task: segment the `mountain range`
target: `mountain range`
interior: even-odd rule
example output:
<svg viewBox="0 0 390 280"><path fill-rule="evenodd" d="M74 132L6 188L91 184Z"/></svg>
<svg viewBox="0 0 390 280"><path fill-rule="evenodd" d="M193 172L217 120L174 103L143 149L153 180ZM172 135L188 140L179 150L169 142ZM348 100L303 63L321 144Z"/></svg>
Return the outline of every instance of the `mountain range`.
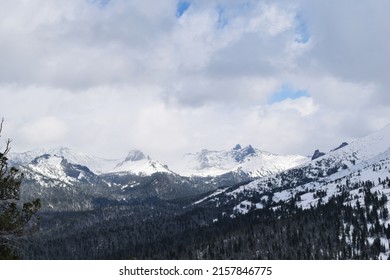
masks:
<svg viewBox="0 0 390 280"><path fill-rule="evenodd" d="M68 189L70 194L85 188L94 188L97 194L99 189L105 189L104 194L110 189L110 193L123 193L114 196L120 199L136 196L155 196L166 199L172 199L200 194L226 185L230 185L276 173L309 161L308 157L296 155L276 155L256 149L249 145L243 148L237 144L233 149L226 151L209 151L205 149L198 153L185 155L172 169L138 150L131 150L124 159L106 159L96 156L87 155L66 147L51 149L39 149L22 153L10 153L10 163L21 169L25 176L27 184L33 186L25 189L25 193L30 197L39 188L38 193L55 192L56 188ZM75 197L74 202L80 199ZM50 203L54 208L54 204Z"/></svg>
<svg viewBox="0 0 390 280"><path fill-rule="evenodd" d="M387 169L386 161L389 156L390 125L377 132L349 143L344 142L336 148L326 153L316 151L312 157L296 155L277 155L248 146L244 147L238 144L230 150L222 151L212 151L204 149L199 152L186 154L170 168L138 150L131 150L124 159L106 159L81 153L69 148L39 149L22 153L10 153L10 163L20 168L25 175L28 184L41 189L48 187L52 188L65 187L72 189L85 187L99 189L124 192L128 195L153 196L168 199L175 199L215 191L209 196L213 199L202 198L202 201L216 201L220 197L246 197L241 201L237 201L236 209L240 210L239 204L263 207L262 202L251 199L252 194L273 192L273 200L287 199L306 190L314 191L319 188L325 189L330 194L323 199L327 199L335 192L336 182L340 182L379 178L383 180ZM301 204L307 207L314 204L317 200L307 199L308 195L302 194ZM381 172L371 170L374 165L384 166ZM240 184L240 188L232 190L231 185ZM248 203L248 199L253 201Z"/></svg>
<svg viewBox="0 0 390 280"><path fill-rule="evenodd" d="M390 124L382 129L365 137L340 145L326 153L317 150L312 157L293 155L277 155L248 146L237 145L232 149L224 151L203 150L199 152L185 154L181 160L169 167L138 150L132 150L122 159L105 159L80 153L68 148L46 149L10 154L10 162L21 170L25 176L22 196L26 199L37 197L42 198L43 212L49 220L37 240L37 244L44 244L48 238L57 244L70 243L59 256L68 258L75 249L85 258L95 258L97 251L92 248L79 247L79 233L87 242L103 242L106 249L104 256L127 258L131 257L192 258L234 257L241 258L296 258L313 259L390 258L390 216L388 210L390 206ZM54 258L50 250L43 254L40 248L34 246L32 258ZM241 240L245 240L245 250L240 247ZM191 252L183 251L183 246L191 248ZM137 241L127 241L135 236Z"/></svg>
<svg viewBox="0 0 390 280"><path fill-rule="evenodd" d="M53 148L47 149L38 149L21 153L10 153L10 162L14 165L20 165L24 166L32 163L33 160L43 155L62 157L72 164L83 165L96 174L113 173L131 173L135 175L149 176L155 173L173 173L188 177L193 176L203 177L218 176L232 172L247 174L250 178L255 178L276 173L306 162L309 160L307 156L293 155L278 155L274 154L254 148L250 145L243 148L238 143L233 149L226 151L211 151L204 149L197 153L189 153L184 155L181 160L175 162L173 170L169 169L167 165L153 159L139 150L131 150L128 154L125 159L106 159L96 156L88 155L66 147Z"/></svg>

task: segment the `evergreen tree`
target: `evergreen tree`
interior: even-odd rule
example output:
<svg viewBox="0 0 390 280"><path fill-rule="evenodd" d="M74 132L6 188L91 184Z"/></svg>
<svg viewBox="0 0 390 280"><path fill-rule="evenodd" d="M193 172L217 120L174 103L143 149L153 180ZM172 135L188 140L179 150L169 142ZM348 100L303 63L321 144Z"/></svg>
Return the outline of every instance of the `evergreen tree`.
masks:
<svg viewBox="0 0 390 280"><path fill-rule="evenodd" d="M26 234L26 229L32 225L32 219L40 207L40 200L38 199L31 202L20 202L20 194L21 182L23 175L14 167L9 167L7 155L10 150L10 145L11 141L7 139L5 148L0 154L0 259L16 259L20 258L18 250L19 248L18 238ZM3 119L0 123L0 138L3 126Z"/></svg>

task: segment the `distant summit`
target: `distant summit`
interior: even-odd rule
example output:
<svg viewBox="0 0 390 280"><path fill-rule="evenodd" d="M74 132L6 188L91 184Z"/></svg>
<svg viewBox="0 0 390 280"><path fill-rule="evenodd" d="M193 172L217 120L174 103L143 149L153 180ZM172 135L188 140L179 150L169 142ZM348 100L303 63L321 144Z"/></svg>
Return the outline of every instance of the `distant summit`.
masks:
<svg viewBox="0 0 390 280"><path fill-rule="evenodd" d="M233 176L239 176L248 179L261 177L279 172L299 165L308 161L308 157L297 155L278 155L257 149L250 145L243 147L237 143L231 150L212 151L204 149L196 153L188 153L171 168L177 173L186 176L198 176L203 177L216 176L220 176L224 174L233 174Z"/></svg>
<svg viewBox="0 0 390 280"><path fill-rule="evenodd" d="M124 173L133 174L141 176L149 176L155 173L172 173L172 171L165 165L156 160L151 159L149 156L145 155L142 151L138 150L131 150L123 161L118 163L113 169L107 173Z"/></svg>

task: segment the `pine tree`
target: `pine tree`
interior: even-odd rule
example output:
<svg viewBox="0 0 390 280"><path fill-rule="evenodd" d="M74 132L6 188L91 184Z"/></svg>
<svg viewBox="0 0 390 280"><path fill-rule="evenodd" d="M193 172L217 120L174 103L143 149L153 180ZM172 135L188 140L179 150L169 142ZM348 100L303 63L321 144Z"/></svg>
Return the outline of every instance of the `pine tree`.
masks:
<svg viewBox="0 0 390 280"><path fill-rule="evenodd" d="M31 202L20 202L20 194L21 182L23 175L14 167L9 167L7 155L10 150L10 145L11 141L7 139L5 148L0 154L0 259L16 259L20 258L18 250L19 248L18 238L26 234L28 226L32 226L33 218L40 207L40 200L38 199ZM3 119L0 123L0 138L3 126Z"/></svg>

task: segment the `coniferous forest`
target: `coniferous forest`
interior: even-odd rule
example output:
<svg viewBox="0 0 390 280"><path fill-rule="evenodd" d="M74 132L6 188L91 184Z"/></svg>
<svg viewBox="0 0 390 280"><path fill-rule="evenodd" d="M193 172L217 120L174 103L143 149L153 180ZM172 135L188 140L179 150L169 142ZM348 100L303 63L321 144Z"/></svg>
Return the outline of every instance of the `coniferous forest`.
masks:
<svg viewBox="0 0 390 280"><path fill-rule="evenodd" d="M182 207L188 204L188 200L165 201L155 198L134 201L131 203L112 205L96 210L79 212L41 213L41 229L32 236L23 238L23 258L30 259L299 259L380 259L389 248L390 237L389 212L386 207L387 197L379 191L372 192L375 182L365 181L348 186L340 184L341 194L333 196L325 203L319 200L317 205L304 209L296 205L299 198L292 198L286 202L271 202L263 209L252 209L245 215L239 215L233 218L228 213L228 209L203 206ZM354 200L349 191L357 188L363 195L364 203ZM385 188L390 188L390 182L388 178L380 184Z"/></svg>

